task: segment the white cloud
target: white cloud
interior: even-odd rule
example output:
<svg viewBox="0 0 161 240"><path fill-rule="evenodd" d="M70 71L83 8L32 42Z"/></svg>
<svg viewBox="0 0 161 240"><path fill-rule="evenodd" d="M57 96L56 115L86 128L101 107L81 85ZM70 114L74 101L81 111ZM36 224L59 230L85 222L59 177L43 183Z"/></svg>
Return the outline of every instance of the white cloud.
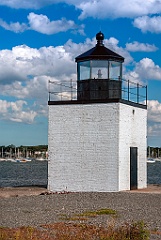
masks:
<svg viewBox="0 0 161 240"><path fill-rule="evenodd" d="M23 9L39 9L43 7L59 3L64 3L76 5L74 4L79 4L83 1L81 0L1 0L0 3L0 5L5 6L12 8L18 9L22 8Z"/></svg>
<svg viewBox="0 0 161 240"><path fill-rule="evenodd" d="M42 14L39 15L32 12L32 13L29 14L28 17L30 28L31 29L41 33L51 35L49 34L54 34L60 32L64 32L70 29L76 29L77 27L74 21L68 20L67 20L64 18L60 19L62 20L50 21L49 19L46 15L42 15Z"/></svg>
<svg viewBox="0 0 161 240"><path fill-rule="evenodd" d="M59 3L64 3L76 5L74 4L79 4L83 1L81 0L0 0L0 5L5 6L12 8L19 9L39 9L46 6L53 5Z"/></svg>
<svg viewBox="0 0 161 240"><path fill-rule="evenodd" d="M11 121L18 122L23 122L28 124L32 124L33 123L35 118L37 115L37 113L31 110L32 111L26 111L28 112L24 111L16 112L13 114L12 112L12 116L10 118Z"/></svg>
<svg viewBox="0 0 161 240"><path fill-rule="evenodd" d="M27 30L32 30L36 31L40 33L49 35L54 34L60 32L65 32L69 30L70 30L74 33L77 32L82 35L84 35L84 25L82 24L79 26L74 23L74 21L63 18L59 20L52 21L45 15L39 14L41 15L39 15L32 12L28 15L28 24L24 23L14 22L16 23L11 22L10 24L6 23L4 20L0 19L0 26L7 30L17 33L23 32Z"/></svg>
<svg viewBox="0 0 161 240"><path fill-rule="evenodd" d="M6 97L12 97L17 100L25 101L31 104L30 111L32 111L38 115L47 115L48 87L48 80L57 81L70 81L70 79L76 82L76 64L74 60L76 56L95 46L96 42L96 38L90 39L87 38L84 43L75 43L70 40L63 46L59 46L55 47L52 46L48 47L43 47L39 49L29 47L25 45L22 45L14 47L10 50L0 50L0 80L1 96ZM104 45L119 53L128 59L132 59L129 54L125 49L119 47L119 41L114 38L105 39ZM59 87L53 86L53 91L58 89ZM5 104L3 101L3 108L5 111L4 104ZM18 119L18 117L14 117L14 119ZM20 117L25 120L25 116L24 118ZM25 109L22 111L25 112Z"/></svg>
<svg viewBox="0 0 161 240"><path fill-rule="evenodd" d="M10 52L10 50L1 50L0 53L0 62L1 66L0 71L0 83L6 84L11 82L18 81L22 81L26 80L26 77L28 69L30 69L29 74L33 70L29 68L32 67L30 68L34 67L32 65L32 60L36 58L36 51L38 55L38 51L36 49L32 49L24 45L21 46L18 46L13 48ZM27 66L26 64L27 62Z"/></svg>
<svg viewBox="0 0 161 240"><path fill-rule="evenodd" d="M25 108L21 111L21 115L19 111L14 111L14 114L3 114L3 118L13 121L25 121L32 122L37 114L38 116L42 115L47 116L48 86L48 80L68 80L72 79L76 80L76 66L73 54L68 51L62 46L52 47L43 47L39 49L34 49L24 45L15 47L10 50L1 50L0 53L0 80L1 96L9 97L13 97L18 100L25 101L29 104L30 102L30 111ZM1 112L7 110L17 106L17 100L15 106L14 106L5 101L1 106ZM8 108L4 107L8 105Z"/></svg>
<svg viewBox="0 0 161 240"><path fill-rule="evenodd" d="M148 117L149 121L157 122L161 123L161 103L160 103L156 100L152 100L150 101L149 99L148 104Z"/></svg>
<svg viewBox="0 0 161 240"><path fill-rule="evenodd" d="M81 0L28 0L1 0L0 5L9 6L7 7L16 8L37 9L41 8L45 6L51 5L59 3L65 3L71 5L71 4L75 6L77 8L81 10L81 13L80 18L82 19L87 17L102 18L113 18L126 17L133 18L151 14L157 14L161 13L161 4L160 0L150 0L146 1L134 0L119 0L121 1L115 0L85 0L87 1Z"/></svg>
<svg viewBox="0 0 161 240"><path fill-rule="evenodd" d="M10 91L9 86L12 85L13 89L12 93L22 98L23 96L28 97L28 92L24 90L26 86L29 86L29 82L36 85L39 81L46 81L46 77L50 76L51 77L57 79L69 78L76 73L76 64L74 61L75 57L96 45L96 41L94 37L92 40L87 38L85 42L80 44L75 43L70 40L63 46L51 47L43 47L39 49L29 47L25 45L22 45L14 47L10 50L0 50L0 83L3 87L3 94L9 95ZM133 60L128 52L124 49L118 46L119 42L116 38L111 38L104 41L105 45L114 51L125 57L128 62ZM31 89L32 91L33 87L32 85Z"/></svg>
<svg viewBox="0 0 161 240"><path fill-rule="evenodd" d="M37 113L32 110L26 109L27 103L28 102L20 100L13 102L8 102L5 100L0 100L0 118L4 120L8 120L18 122L22 122L29 123L27 124L33 123L34 120L37 115Z"/></svg>
<svg viewBox="0 0 161 240"><path fill-rule="evenodd" d="M16 33L23 32L28 29L28 26L24 23L20 24L19 22L13 23L7 24L9 23L7 23L1 19L0 20L0 26L7 30L12 31Z"/></svg>
<svg viewBox="0 0 161 240"><path fill-rule="evenodd" d="M140 73L138 73L134 70L132 71L125 72L124 76L123 77L124 79L129 80L132 82L137 83L142 83L142 80L139 74Z"/></svg>
<svg viewBox="0 0 161 240"><path fill-rule="evenodd" d="M156 100L150 100L152 101L148 101L148 135L151 136L160 136L161 134L161 103L160 103Z"/></svg>
<svg viewBox="0 0 161 240"><path fill-rule="evenodd" d="M67 42L64 46L64 47L68 53L69 52L75 57L84 52L88 50L96 45L96 41L95 36L92 40L88 38L86 39L84 43L81 43L77 44L73 42L72 41L72 40L67 41ZM119 46L119 40L113 37L104 40L104 46L119 54L123 57L125 58L125 64L127 64L133 61L133 59L127 50Z"/></svg>
<svg viewBox="0 0 161 240"><path fill-rule="evenodd" d="M156 136L160 137L161 133L161 122L160 124L158 123L156 124L151 124L153 125L148 124L148 137L158 137ZM161 142L157 143L160 144L160 143Z"/></svg>
<svg viewBox="0 0 161 240"><path fill-rule="evenodd" d="M151 45L146 43L140 43L136 41L132 42L134 43L128 43L126 44L126 48L128 51L135 52L139 52L137 51L144 52L153 52L158 50L158 49L155 45Z"/></svg>
<svg viewBox="0 0 161 240"><path fill-rule="evenodd" d="M148 58L144 58L137 63L135 63L135 66L133 70L132 71L128 71L125 75L126 78L129 79L139 82L150 80L161 80L161 70L160 66L155 64L153 60Z"/></svg>
<svg viewBox="0 0 161 240"><path fill-rule="evenodd" d="M150 17L146 16L141 16L143 17L139 17L134 20L133 25L138 28L141 29L142 32L149 32L147 31L154 33L161 33L161 17L159 16Z"/></svg>
<svg viewBox="0 0 161 240"><path fill-rule="evenodd" d="M121 1L115 0L99 0L101 1L96 0L92 0L82 1L74 4L74 0L72 0L73 4L78 8L82 10L82 12L80 16L81 19L92 16L92 17L99 18L107 18L107 17L111 18L115 18L124 17L133 18L144 15L159 13L161 12L161 2L157 0L142 1L136 0L119 0Z"/></svg>
<svg viewBox="0 0 161 240"><path fill-rule="evenodd" d="M56 76L60 77L65 73L69 76L75 69L75 64L73 60L73 56L68 52L67 52L63 46L51 47L53 46L47 47L43 47L39 49L34 49L24 45L15 47L10 50L0 50L0 66L1 64L0 73L0 83L6 84L11 83L17 81L23 82L28 80L28 76L32 77L33 76L41 76L45 75ZM63 70L62 68L63 65Z"/></svg>
<svg viewBox="0 0 161 240"><path fill-rule="evenodd" d="M20 9L18 8L31 9L38 9L42 7L51 4L49 3L53 3L57 1L55 0L44 0L46 1L42 0L33 0L35 1L31 0L1 0L0 3L0 5L7 6L13 8Z"/></svg>
<svg viewBox="0 0 161 240"><path fill-rule="evenodd" d="M136 67L135 71L139 74L142 79L159 80L161 80L161 67L160 69L159 65L155 65L155 64L152 59L147 58L143 58L140 62L136 64Z"/></svg>
<svg viewBox="0 0 161 240"><path fill-rule="evenodd" d="M43 116L47 117L48 85L49 80L53 81L76 80L76 63L74 62L74 58L83 52L95 46L96 42L95 38L91 39L87 38L84 43L75 43L70 40L63 46L51 47L43 47L39 49L33 48L23 45L12 48L12 50L0 50L0 80L1 96L16 99L11 101L0 100L0 118L11 121L22 122L30 124L34 123L39 116ZM151 59L145 58L138 63L134 67L133 71L129 72L130 80L140 81L143 79L151 77L161 79L161 70L159 66L154 63ZM149 127L149 134L156 134L156 125L160 125L160 118L161 104L156 101L152 102L149 101L148 115ZM125 57L129 59L128 64L133 60L127 50L119 47L119 41L115 38L104 39L105 46ZM60 86L52 85L51 91L59 91ZM52 98L57 99L53 94ZM67 98L70 93L66 93Z"/></svg>
<svg viewBox="0 0 161 240"><path fill-rule="evenodd" d="M109 39L104 41L106 47L117 53L123 57L125 58L125 60L124 64L126 65L133 61L133 58L132 57L127 50L123 48L118 46L119 44L119 40L113 37L109 38Z"/></svg>

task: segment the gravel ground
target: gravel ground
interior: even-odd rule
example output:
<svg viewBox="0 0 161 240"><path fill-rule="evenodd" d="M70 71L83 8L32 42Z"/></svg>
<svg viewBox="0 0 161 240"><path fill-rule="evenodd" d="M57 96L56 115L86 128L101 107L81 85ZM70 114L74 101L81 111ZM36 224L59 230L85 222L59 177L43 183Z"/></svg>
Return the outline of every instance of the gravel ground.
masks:
<svg viewBox="0 0 161 240"><path fill-rule="evenodd" d="M117 224L125 222L137 221L142 220L147 224L148 228L152 230L157 229L161 232L161 193L146 193L134 192L129 192L103 193L90 192L86 193L69 193L45 195L16 196L7 198L1 197L0 200L0 226L12 227L23 226L37 226L43 224L47 224L62 221L62 217L66 216L66 215L70 216L75 213L81 213L85 211L96 210L104 208L108 208L116 210L118 214L113 220L111 216L104 215L95 218L91 218L87 221L90 223L109 224L107 223L113 221ZM151 239L161 239L161 235L156 236L152 236Z"/></svg>

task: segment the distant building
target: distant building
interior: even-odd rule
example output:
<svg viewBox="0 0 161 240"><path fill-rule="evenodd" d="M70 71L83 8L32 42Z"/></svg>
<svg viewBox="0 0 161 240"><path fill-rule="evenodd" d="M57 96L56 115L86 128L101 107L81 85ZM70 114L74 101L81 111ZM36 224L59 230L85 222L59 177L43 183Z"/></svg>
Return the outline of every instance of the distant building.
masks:
<svg viewBox="0 0 161 240"><path fill-rule="evenodd" d="M147 88L136 83L132 83L128 80L122 79L122 65L125 58L105 47L103 43L104 37L103 33L99 32L96 36L97 43L95 47L84 53L76 57L77 69L77 96L75 100L56 100L52 101L50 96L48 104L49 106L49 121L48 144L49 157L48 172L48 189L51 191L86 191L107 192L127 190L138 188L147 188L147 169L146 156L147 142L146 138L147 134Z"/></svg>

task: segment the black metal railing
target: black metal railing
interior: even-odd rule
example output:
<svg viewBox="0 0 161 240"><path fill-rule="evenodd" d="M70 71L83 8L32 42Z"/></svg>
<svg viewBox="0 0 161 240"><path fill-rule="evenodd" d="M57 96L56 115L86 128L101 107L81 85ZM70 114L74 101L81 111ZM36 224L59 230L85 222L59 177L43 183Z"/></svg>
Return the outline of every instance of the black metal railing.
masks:
<svg viewBox="0 0 161 240"><path fill-rule="evenodd" d="M145 105L147 105L147 85L144 85L130 81L131 80L122 79L122 99L133 102L138 103Z"/></svg>
<svg viewBox="0 0 161 240"><path fill-rule="evenodd" d="M75 81L69 80L71 81L60 81L62 82L56 81L49 81L49 101L62 101L67 100L71 101L72 100L76 100L77 98L77 82Z"/></svg>
<svg viewBox="0 0 161 240"><path fill-rule="evenodd" d="M77 81L69 80L71 81L49 81L49 101L76 101L81 91L81 89L77 89ZM117 89L118 90L120 90L120 97L121 99L140 104L148 106L147 105L147 86L124 79L120 80L114 80L117 81L121 81L121 89ZM97 88L87 89L85 90L93 93L91 94L96 96L97 91L101 91L96 87ZM102 88L101 90L104 96L107 91L107 89ZM110 88L107 88L109 92L116 91L116 87L113 90L110 86ZM112 81L115 79L111 79ZM109 80L106 81L110 81L110 78ZM106 94L109 95L108 93Z"/></svg>

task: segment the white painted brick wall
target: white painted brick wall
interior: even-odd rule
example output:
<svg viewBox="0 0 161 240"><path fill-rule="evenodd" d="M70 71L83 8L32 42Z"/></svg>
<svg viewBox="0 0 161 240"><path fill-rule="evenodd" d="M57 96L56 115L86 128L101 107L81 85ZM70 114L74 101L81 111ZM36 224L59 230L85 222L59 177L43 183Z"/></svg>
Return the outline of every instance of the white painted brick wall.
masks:
<svg viewBox="0 0 161 240"><path fill-rule="evenodd" d="M138 149L141 157L140 165L142 173L139 173L139 187L145 185L146 177L145 178L146 172L142 169L145 167L143 153L145 151L145 125L144 132L137 129L137 133L136 133L132 133L132 125L136 128L138 127L138 122L142 121L142 116L144 116L146 121L146 110L138 109L133 120L129 120L134 116L131 113L133 108L130 106L118 103L109 103L107 104L55 105L49 105L49 128L48 143L49 147L48 184L48 189L52 191L61 191L65 190L70 191L117 191L127 189L129 189L129 146L141 143L141 148ZM144 134L140 139L138 135ZM124 123L126 120L126 126Z"/></svg>
<svg viewBox="0 0 161 240"><path fill-rule="evenodd" d="M48 141L49 147L49 175L48 177L49 181L48 188L53 191L61 191L65 190L72 191L118 191L118 161L117 163L118 155L118 127L119 119L118 104L114 103L108 104L76 105L55 105L49 106L49 137Z"/></svg>
<svg viewBox="0 0 161 240"><path fill-rule="evenodd" d="M123 104L120 104L120 117L119 140L119 190L129 190L130 188L130 147L138 147L138 188L146 188L147 186L147 163L146 159L147 139L147 110L145 109L135 107Z"/></svg>

